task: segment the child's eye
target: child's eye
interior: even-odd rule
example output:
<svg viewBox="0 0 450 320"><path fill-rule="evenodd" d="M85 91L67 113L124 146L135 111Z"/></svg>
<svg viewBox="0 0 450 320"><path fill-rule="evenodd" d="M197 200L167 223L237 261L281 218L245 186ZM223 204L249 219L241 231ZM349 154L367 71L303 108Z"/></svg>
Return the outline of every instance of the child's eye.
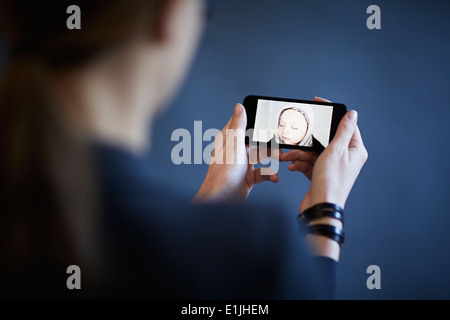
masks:
<svg viewBox="0 0 450 320"><path fill-rule="evenodd" d="M292 127L294 126L290 127L294 130L297 130L299 128L297 127Z"/></svg>

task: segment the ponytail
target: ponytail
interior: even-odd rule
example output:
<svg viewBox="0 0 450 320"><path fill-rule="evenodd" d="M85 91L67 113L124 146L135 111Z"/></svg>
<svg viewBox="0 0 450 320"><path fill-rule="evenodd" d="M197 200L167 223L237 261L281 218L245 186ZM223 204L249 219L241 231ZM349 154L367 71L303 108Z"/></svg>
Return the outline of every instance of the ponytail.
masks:
<svg viewBox="0 0 450 320"><path fill-rule="evenodd" d="M66 268L74 263L86 271L92 269L84 266L94 261L86 261L96 255L86 249L93 247L92 238L86 228L95 217L95 210L91 162L86 145L73 138L54 117L43 86L48 76L46 65L37 58L14 60L0 84L0 250L2 286L0 293L8 298L16 294L20 296L22 291L32 294L31 282L38 292L57 292L65 288ZM50 283L59 283L62 287L52 288Z"/></svg>
<svg viewBox="0 0 450 320"><path fill-rule="evenodd" d="M30 283L36 283L36 279L46 279L36 292L41 292L49 287L51 275L61 275L53 282L59 285L52 292L62 291L67 293L66 280L66 268L70 265L78 265L82 271L84 285L94 279L97 283L100 273L109 259L104 254L101 231L101 224L96 195L95 169L87 143L70 131L62 116L56 116L57 106L47 95L50 75L58 68L61 73L83 66L134 37L148 32L157 27L160 14L167 7L167 2L162 0L131 0L126 2L118 0L99 0L81 1L80 5L83 9L83 29L74 31L68 30L65 23L66 2L46 6L39 2L28 3L25 10L21 0L0 1L0 28L9 45L15 48L14 58L0 83L0 296L11 298L24 292L31 293ZM64 296L54 294L59 298Z"/></svg>

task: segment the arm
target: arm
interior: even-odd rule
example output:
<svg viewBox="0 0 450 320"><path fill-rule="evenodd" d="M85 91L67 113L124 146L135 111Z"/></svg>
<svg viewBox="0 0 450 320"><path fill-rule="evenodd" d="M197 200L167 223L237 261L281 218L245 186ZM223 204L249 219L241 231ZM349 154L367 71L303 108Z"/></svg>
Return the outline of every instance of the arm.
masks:
<svg viewBox="0 0 450 320"><path fill-rule="evenodd" d="M279 155L280 161L292 161L288 168L289 170L303 172L311 181L311 187L302 201L299 208L300 212L316 204L324 202L329 202L334 203L344 208L346 200L355 181L363 165L367 159L368 155L363 143L359 129L357 125L357 113L354 111L349 111L340 122L336 135L332 141L324 151L317 157L312 156L311 153L299 150L293 150ZM307 240L311 247L315 255L326 257L339 261L340 247L336 242L326 237L319 235L308 235ZM336 219L330 218L321 218L310 222L310 225L317 224L327 224L342 228L342 223ZM323 99L315 98L316 101L327 101Z"/></svg>

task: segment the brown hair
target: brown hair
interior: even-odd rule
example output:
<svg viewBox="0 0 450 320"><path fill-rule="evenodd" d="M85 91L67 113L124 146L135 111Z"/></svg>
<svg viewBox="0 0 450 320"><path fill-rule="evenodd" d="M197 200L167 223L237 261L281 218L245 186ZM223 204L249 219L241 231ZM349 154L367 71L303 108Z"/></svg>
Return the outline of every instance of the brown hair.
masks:
<svg viewBox="0 0 450 320"><path fill-rule="evenodd" d="M83 265L87 263L95 265L95 253L87 251L94 245L86 227L94 225L96 208L95 183L90 155L85 144L71 136L53 115L42 85L50 73L57 69L61 71L82 65L102 53L120 45L135 34L153 26L165 0L102 0L76 1L81 10L82 30L70 30L66 27L67 7L73 3L66 2L10 0L0 2L0 28L11 48L11 57L9 65L0 83L0 270L2 281L1 297L22 296L25 289L32 296L30 285L38 279L46 279L42 286L48 288L52 277L59 273L66 280L65 268L72 264ZM54 288L66 288L64 281Z"/></svg>

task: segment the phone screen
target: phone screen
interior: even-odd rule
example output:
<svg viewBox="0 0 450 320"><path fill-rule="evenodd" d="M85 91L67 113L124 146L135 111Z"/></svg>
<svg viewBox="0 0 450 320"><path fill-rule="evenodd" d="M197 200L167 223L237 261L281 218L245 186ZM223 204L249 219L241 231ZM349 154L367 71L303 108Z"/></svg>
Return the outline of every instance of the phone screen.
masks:
<svg viewBox="0 0 450 320"><path fill-rule="evenodd" d="M334 106L309 103L291 102L261 99L257 99L256 113L255 118L253 136L253 141L258 142L274 142L278 144L304 147L321 148L327 147L330 139L330 135Z"/></svg>

